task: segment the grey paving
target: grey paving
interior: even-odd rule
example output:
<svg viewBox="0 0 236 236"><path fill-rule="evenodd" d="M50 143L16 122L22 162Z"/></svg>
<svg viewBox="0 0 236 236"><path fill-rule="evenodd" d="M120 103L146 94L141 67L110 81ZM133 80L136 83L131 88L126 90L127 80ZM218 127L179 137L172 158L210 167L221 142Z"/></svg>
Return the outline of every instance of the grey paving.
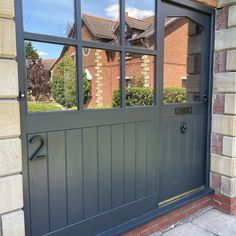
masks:
<svg viewBox="0 0 236 236"><path fill-rule="evenodd" d="M197 236L201 235L202 236L214 236L214 235L210 233L205 231L191 223L184 223L186 224L179 225L171 230L166 232L166 233L161 234L164 236Z"/></svg>
<svg viewBox="0 0 236 236"><path fill-rule="evenodd" d="M161 232L157 232L151 236L236 236L236 215L232 216L212 208L208 208L198 212L192 216Z"/></svg>
<svg viewBox="0 0 236 236"><path fill-rule="evenodd" d="M236 236L236 216L232 216L219 211L214 209L210 210L212 211L207 212L201 216L193 220L193 224L197 225L197 226L221 236Z"/></svg>

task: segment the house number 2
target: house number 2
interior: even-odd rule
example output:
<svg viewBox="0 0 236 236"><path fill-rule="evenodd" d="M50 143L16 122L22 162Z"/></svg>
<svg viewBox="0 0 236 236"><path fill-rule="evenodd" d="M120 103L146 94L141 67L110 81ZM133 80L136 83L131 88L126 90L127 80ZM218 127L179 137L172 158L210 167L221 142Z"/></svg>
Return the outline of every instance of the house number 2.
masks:
<svg viewBox="0 0 236 236"><path fill-rule="evenodd" d="M46 138L40 135L35 135L37 136L33 136L29 141L30 144L39 143L39 146L37 148L29 158L30 161L40 158L43 158L47 156L45 154L41 154L45 147L46 147L46 142L47 144Z"/></svg>

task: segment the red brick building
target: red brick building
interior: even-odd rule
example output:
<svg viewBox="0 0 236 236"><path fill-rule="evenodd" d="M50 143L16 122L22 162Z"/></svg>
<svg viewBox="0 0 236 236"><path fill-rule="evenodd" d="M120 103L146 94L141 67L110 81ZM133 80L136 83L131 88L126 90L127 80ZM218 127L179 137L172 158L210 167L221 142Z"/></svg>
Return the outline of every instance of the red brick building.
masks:
<svg viewBox="0 0 236 236"><path fill-rule="evenodd" d="M119 52L88 48L83 48L83 55L82 60L84 70L87 74L87 76L90 81L90 98L87 103L88 108L101 107L112 107L112 97L115 90L119 89L120 83L120 54ZM188 37L190 26L189 22L187 18L171 18L166 20L165 24L166 30L165 44L164 48L165 52L164 63L164 86L186 87L188 47ZM82 18L82 37L84 40L95 41L112 44L119 44L119 23L111 20L95 16L84 14ZM126 87L130 86L134 83L142 84L139 86L153 88L154 84L154 73L155 56L128 53L126 56ZM154 36L155 18L154 16L143 19L132 18L126 14L126 40L127 46L133 46L147 48L151 49L155 48ZM74 58L75 54L75 48L66 46L63 50L60 57L61 59L66 51ZM74 29L72 29L69 34L72 38L74 33Z"/></svg>

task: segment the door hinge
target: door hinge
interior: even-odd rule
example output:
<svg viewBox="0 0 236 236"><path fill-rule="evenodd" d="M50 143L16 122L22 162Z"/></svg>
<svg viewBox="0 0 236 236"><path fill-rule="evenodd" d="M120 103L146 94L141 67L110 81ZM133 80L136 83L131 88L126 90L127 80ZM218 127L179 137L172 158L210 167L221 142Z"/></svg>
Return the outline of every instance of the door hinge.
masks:
<svg viewBox="0 0 236 236"><path fill-rule="evenodd" d="M24 101L25 99L25 93L24 93L20 91L19 90L18 100L20 101Z"/></svg>
<svg viewBox="0 0 236 236"><path fill-rule="evenodd" d="M203 97L204 102L208 102L209 99L208 94L204 94Z"/></svg>

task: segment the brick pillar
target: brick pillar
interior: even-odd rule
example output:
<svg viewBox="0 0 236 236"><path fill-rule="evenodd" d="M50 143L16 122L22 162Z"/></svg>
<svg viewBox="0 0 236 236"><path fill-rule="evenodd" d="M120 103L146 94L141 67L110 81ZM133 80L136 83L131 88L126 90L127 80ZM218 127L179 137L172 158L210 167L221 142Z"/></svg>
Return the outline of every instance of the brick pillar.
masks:
<svg viewBox="0 0 236 236"><path fill-rule="evenodd" d="M199 98L200 92L200 77L201 70L200 72L201 66L201 58L202 44L201 46L202 31L198 24L192 21L189 21L188 28L188 50L187 69L187 73L188 75L186 81L186 90L187 88L188 101L195 101Z"/></svg>
<svg viewBox="0 0 236 236"><path fill-rule="evenodd" d="M236 47L236 0L218 0L218 8L216 16L216 30L215 53L215 58L213 98L212 134L211 163L211 187L214 188L216 193L213 199L214 206L231 214L236 213L236 50L233 49Z"/></svg>
<svg viewBox="0 0 236 236"><path fill-rule="evenodd" d="M144 87L150 87L150 80L149 76L150 66L150 56L146 55L143 55L141 58L141 74L144 81Z"/></svg>
<svg viewBox="0 0 236 236"><path fill-rule="evenodd" d="M102 106L103 104L102 99L103 101L102 91L103 87L102 89L102 58L101 53L103 52L99 49L96 49L95 52L95 66L96 74L95 72L96 89L96 105L98 106Z"/></svg>
<svg viewBox="0 0 236 236"><path fill-rule="evenodd" d="M15 60L16 54L15 24L13 20L14 14L14 0L0 0L0 236L24 236L24 215L22 210L23 206L23 198L22 177L21 173L22 169L21 148L21 142L19 138L20 134L20 124L19 105L17 101L18 91L18 87L17 64Z"/></svg>

